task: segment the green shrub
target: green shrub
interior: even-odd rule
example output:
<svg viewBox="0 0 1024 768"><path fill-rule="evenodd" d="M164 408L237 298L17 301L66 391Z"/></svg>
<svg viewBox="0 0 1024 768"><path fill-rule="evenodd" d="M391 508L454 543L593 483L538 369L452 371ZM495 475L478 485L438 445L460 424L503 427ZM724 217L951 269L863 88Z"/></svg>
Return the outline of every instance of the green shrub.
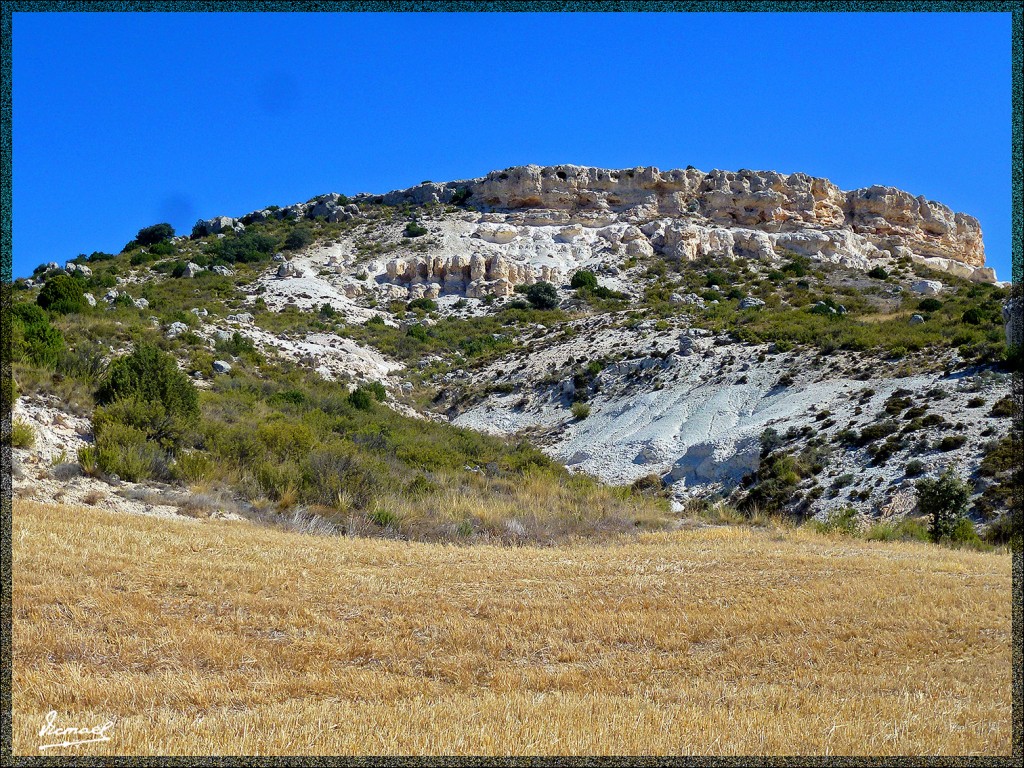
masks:
<svg viewBox="0 0 1024 768"><path fill-rule="evenodd" d="M570 287L574 289L586 288L589 289L594 289L598 287L598 283L596 275L592 271L586 270L578 270L573 276L570 283Z"/></svg>
<svg viewBox="0 0 1024 768"><path fill-rule="evenodd" d="M404 237L413 238L427 234L428 230L417 222L416 219L407 223L404 230Z"/></svg>
<svg viewBox="0 0 1024 768"><path fill-rule="evenodd" d="M15 361L27 361L43 368L55 369L65 351L65 340L60 330L50 324L48 316L39 306L25 303L14 304L11 313L11 359Z"/></svg>
<svg viewBox="0 0 1024 768"><path fill-rule="evenodd" d="M1012 417L1014 413L1014 402L1012 396L1005 396L996 402L993 406L988 415L992 417L1000 418L1005 417Z"/></svg>
<svg viewBox="0 0 1024 768"><path fill-rule="evenodd" d="M908 477L915 477L921 475L924 471L926 467L923 461L916 459L912 459L905 465L905 475Z"/></svg>
<svg viewBox="0 0 1024 768"><path fill-rule="evenodd" d="M140 431L147 440L153 440L165 448L173 449L180 445L199 416L198 394L190 379L178 369L174 357L152 346L141 345L134 352L118 358L112 362L96 393L98 407L94 416L94 427L98 438L105 425L116 422L130 426Z"/></svg>
<svg viewBox="0 0 1024 768"><path fill-rule="evenodd" d="M887 279L889 275L887 271L881 266L876 266L868 271L867 275L873 278L882 280Z"/></svg>
<svg viewBox="0 0 1024 768"><path fill-rule="evenodd" d="M307 225L296 225L287 236L284 243L285 250L298 250L308 246L314 241L314 233Z"/></svg>
<svg viewBox="0 0 1024 768"><path fill-rule="evenodd" d="M124 480L135 482L148 479L161 479L166 476L167 464L167 455L158 444L148 440L144 431L128 424L111 421L96 431L96 463L105 473L115 475Z"/></svg>
<svg viewBox="0 0 1024 768"><path fill-rule="evenodd" d="M235 234L231 234L226 237L215 242L208 250L210 255L230 263L255 263L267 260L277 250L278 241L273 236L261 233L249 231L245 231Z"/></svg>
<svg viewBox="0 0 1024 768"><path fill-rule="evenodd" d="M368 386L364 385L360 385L348 395L348 399L352 406L361 410L372 410L374 401L378 399L374 391Z"/></svg>
<svg viewBox="0 0 1024 768"><path fill-rule="evenodd" d="M798 277L802 277L808 274L809 258L794 255L792 259L781 267L782 272L791 274Z"/></svg>
<svg viewBox="0 0 1024 768"><path fill-rule="evenodd" d="M949 536L950 542L978 549L984 548L983 542L978 535L975 527L971 520L966 517L960 517L953 526Z"/></svg>
<svg viewBox="0 0 1024 768"><path fill-rule="evenodd" d="M861 430L857 443L861 446L867 445L880 439L888 436L898 431L898 423L888 418L887 420L870 425Z"/></svg>
<svg viewBox="0 0 1024 768"><path fill-rule="evenodd" d="M552 309L558 306L559 302L555 286L548 282L541 281L529 286L526 292L526 298L535 309Z"/></svg>
<svg viewBox="0 0 1024 768"><path fill-rule="evenodd" d="M942 308L943 304L940 300L932 297L927 297L922 299L918 303L917 308L923 312L935 312Z"/></svg>
<svg viewBox="0 0 1024 768"><path fill-rule="evenodd" d="M571 407L571 412L574 418L578 420L582 420L586 418L590 415L591 410L590 406L582 402L574 402Z"/></svg>
<svg viewBox="0 0 1024 768"><path fill-rule="evenodd" d="M462 206L468 201L472 194L470 189L465 186L458 186L456 189L451 198L451 204L457 206Z"/></svg>
<svg viewBox="0 0 1024 768"><path fill-rule="evenodd" d="M15 448L29 449L35 444L35 431L31 425L19 419L14 419L12 423L11 436L11 446Z"/></svg>
<svg viewBox="0 0 1024 768"><path fill-rule="evenodd" d="M173 227L167 223L160 223L139 230L136 237L136 242L141 246L149 246L174 237L175 231Z"/></svg>
<svg viewBox="0 0 1024 768"><path fill-rule="evenodd" d="M965 444L967 439L964 435L947 435L941 439L938 446L939 450L946 452L959 448Z"/></svg>
<svg viewBox="0 0 1024 768"><path fill-rule="evenodd" d="M60 314L66 314L82 312L89 307L84 296L84 287L81 281L66 274L59 274L47 280L37 297L37 304L44 309Z"/></svg>
<svg viewBox="0 0 1024 768"><path fill-rule="evenodd" d="M975 325L980 325L984 320L982 313L975 307L969 307L962 315L962 322L966 324Z"/></svg>
<svg viewBox="0 0 1024 768"><path fill-rule="evenodd" d="M86 446L79 449L77 456L80 465L84 474L91 476L96 476L99 470L98 461L98 453L95 446Z"/></svg>
<svg viewBox="0 0 1024 768"><path fill-rule="evenodd" d="M419 310L432 311L437 310L438 306L436 302L432 299L423 297L409 301L407 308L410 310Z"/></svg>
<svg viewBox="0 0 1024 768"><path fill-rule="evenodd" d="M929 531L933 541L937 542L950 537L964 513L970 494L970 490L967 484L949 468L938 478L924 478L916 482L918 505L921 512L929 517L930 521Z"/></svg>

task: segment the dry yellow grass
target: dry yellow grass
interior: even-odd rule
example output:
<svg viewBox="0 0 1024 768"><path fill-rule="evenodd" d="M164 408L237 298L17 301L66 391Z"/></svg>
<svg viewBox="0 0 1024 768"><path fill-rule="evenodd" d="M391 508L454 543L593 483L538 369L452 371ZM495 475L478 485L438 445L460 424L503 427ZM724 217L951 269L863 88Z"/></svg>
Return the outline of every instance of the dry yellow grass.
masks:
<svg viewBox="0 0 1024 768"><path fill-rule="evenodd" d="M99 510L15 502L13 522L13 732L15 754L39 754L40 729L49 710L59 712L58 725L91 727L113 719L109 742L46 751L61 754L517 754L935 754L1009 754L1011 746L1011 579L1009 555L954 551L930 546L832 539L808 532L721 527L644 535L621 543L543 548L468 547L306 536L240 524L129 517Z"/></svg>

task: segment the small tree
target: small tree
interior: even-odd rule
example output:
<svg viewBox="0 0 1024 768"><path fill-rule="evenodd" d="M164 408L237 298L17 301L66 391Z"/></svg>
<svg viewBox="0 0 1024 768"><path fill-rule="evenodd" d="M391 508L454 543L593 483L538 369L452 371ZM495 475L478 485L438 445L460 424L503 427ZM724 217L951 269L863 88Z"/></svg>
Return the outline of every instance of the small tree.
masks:
<svg viewBox="0 0 1024 768"><path fill-rule="evenodd" d="M933 541L937 542L951 537L959 520L963 517L970 494L970 488L951 468L947 468L939 478L924 478L916 483L919 510L930 517L930 534Z"/></svg>
<svg viewBox="0 0 1024 768"><path fill-rule="evenodd" d="M548 282L541 281L529 286L526 292L526 298L535 309L552 309L558 306L559 302L555 286Z"/></svg>
<svg viewBox="0 0 1024 768"><path fill-rule="evenodd" d="M143 247L156 244L174 237L175 231L173 227L168 223L159 223L139 230L137 234L135 242L139 245Z"/></svg>

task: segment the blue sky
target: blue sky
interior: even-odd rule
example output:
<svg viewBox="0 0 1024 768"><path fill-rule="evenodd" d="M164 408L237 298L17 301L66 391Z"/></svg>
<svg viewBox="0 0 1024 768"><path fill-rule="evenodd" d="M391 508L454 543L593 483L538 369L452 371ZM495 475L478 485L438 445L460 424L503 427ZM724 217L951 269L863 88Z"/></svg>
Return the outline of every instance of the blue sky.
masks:
<svg viewBox="0 0 1024 768"><path fill-rule="evenodd" d="M988 262L1003 280L1011 277L1011 14L218 14L16 13L13 18L13 274L28 275L37 264L99 250L117 252L142 227L165 220L186 234L197 219L302 201L326 192L383 192L421 182L468 178L513 165L570 163L617 168L636 166L769 169L828 177L844 190L884 183L939 201L981 220Z"/></svg>

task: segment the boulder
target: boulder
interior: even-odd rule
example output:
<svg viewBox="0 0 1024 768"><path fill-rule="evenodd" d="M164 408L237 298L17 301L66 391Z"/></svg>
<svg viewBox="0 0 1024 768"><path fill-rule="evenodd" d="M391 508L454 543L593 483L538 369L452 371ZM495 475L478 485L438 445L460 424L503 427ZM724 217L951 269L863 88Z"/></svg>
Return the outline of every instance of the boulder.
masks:
<svg viewBox="0 0 1024 768"><path fill-rule="evenodd" d="M923 316L919 314L913 314L909 320L909 325L916 325L926 322Z"/></svg>
<svg viewBox="0 0 1024 768"><path fill-rule="evenodd" d="M299 272L294 263L290 262L285 262L279 265L277 272L277 278L289 278L298 276Z"/></svg>
<svg viewBox="0 0 1024 768"><path fill-rule="evenodd" d="M180 335L189 331L189 327L184 323L179 321L171 324L168 328L166 334L167 338L173 339Z"/></svg>
<svg viewBox="0 0 1024 768"><path fill-rule="evenodd" d="M199 220L194 226L192 232L193 237L200 237L215 234L220 234L233 231L238 232L243 231L245 226L242 222L236 219L224 216L218 216L208 220Z"/></svg>
<svg viewBox="0 0 1024 768"><path fill-rule="evenodd" d="M223 265L216 265L212 267L212 271L216 274L224 276L230 276L234 274L232 270L228 267Z"/></svg>
<svg viewBox="0 0 1024 768"><path fill-rule="evenodd" d="M84 297L87 303L91 307L96 307L96 300L92 293L84 293Z"/></svg>
<svg viewBox="0 0 1024 768"><path fill-rule="evenodd" d="M205 268L195 264L192 262L188 262L185 267L181 277L188 278L193 278L201 272L205 271Z"/></svg>
<svg viewBox="0 0 1024 768"><path fill-rule="evenodd" d="M135 307L140 309L144 309L149 307L149 303L147 299L141 297L134 300Z"/></svg>
<svg viewBox="0 0 1024 768"><path fill-rule="evenodd" d="M193 308L189 311L198 317L207 317L209 313L207 309L203 308Z"/></svg>
<svg viewBox="0 0 1024 768"><path fill-rule="evenodd" d="M759 298L750 296L749 296L742 299L739 303L739 309L760 308L765 306L765 302Z"/></svg>
<svg viewBox="0 0 1024 768"><path fill-rule="evenodd" d="M911 284L911 290L922 295L935 295L940 294L944 287L942 283L938 281L928 280L921 280Z"/></svg>
<svg viewBox="0 0 1024 768"><path fill-rule="evenodd" d="M254 318L251 313L244 312L226 316L227 321L242 324L251 324Z"/></svg>
<svg viewBox="0 0 1024 768"><path fill-rule="evenodd" d="M90 277L92 274L92 270L85 265L70 261L65 264L65 270L70 274L78 273L85 277Z"/></svg>
<svg viewBox="0 0 1024 768"><path fill-rule="evenodd" d="M213 364L213 370L217 373L224 374L230 372L232 366L228 362L221 360L216 360Z"/></svg>

